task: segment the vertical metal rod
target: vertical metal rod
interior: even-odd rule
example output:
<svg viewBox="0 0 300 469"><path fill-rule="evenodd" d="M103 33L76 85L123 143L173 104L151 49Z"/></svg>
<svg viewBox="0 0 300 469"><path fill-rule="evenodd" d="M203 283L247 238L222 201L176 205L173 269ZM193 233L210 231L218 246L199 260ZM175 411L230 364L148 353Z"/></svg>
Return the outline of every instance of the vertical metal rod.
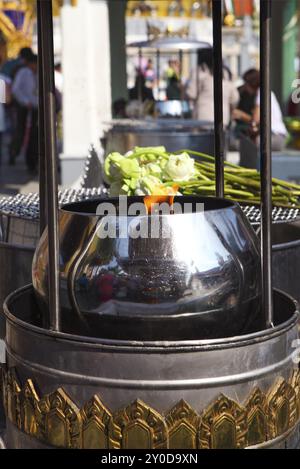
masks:
<svg viewBox="0 0 300 469"><path fill-rule="evenodd" d="M157 98L159 101L160 87L160 51L158 48L156 51L156 64L157 86Z"/></svg>
<svg viewBox="0 0 300 469"><path fill-rule="evenodd" d="M273 307L272 284L272 242L271 238L272 218L272 190L271 139L271 98L270 75L271 20L271 0L261 0L260 3L260 147L261 169L261 241L262 263L262 281L263 305L267 327L272 327L273 323Z"/></svg>
<svg viewBox="0 0 300 469"><path fill-rule="evenodd" d="M49 327L53 330L60 330L59 278L59 249L58 226L57 160L56 137L55 96L54 71L53 32L52 4L52 0L37 0L39 12L40 12L38 29L41 36L41 48L40 53L42 57L43 71L42 75L43 83L42 87L43 95L44 125L45 152L46 170L47 196L48 245L49 259L48 285L49 293Z"/></svg>
<svg viewBox="0 0 300 469"><path fill-rule="evenodd" d="M40 234L41 236L47 224L46 209L47 192L46 177L45 146L44 131L44 103L43 80L43 66L42 47L40 9L40 2L37 2L38 43L38 93L39 98L38 117L38 123L39 129L38 136L39 142L38 140L39 164L39 202L40 224Z"/></svg>
<svg viewBox="0 0 300 469"><path fill-rule="evenodd" d="M224 197L224 142L223 119L223 92L222 88L223 82L222 42L222 0L213 0L212 3L213 31L213 62L214 84L214 131L215 139L214 143L215 157L216 187L216 195L219 197Z"/></svg>
<svg viewBox="0 0 300 469"><path fill-rule="evenodd" d="M178 53L179 65L179 79L181 80L182 75L183 61L183 52L181 48Z"/></svg>
<svg viewBox="0 0 300 469"><path fill-rule="evenodd" d="M182 83L183 65L183 52L181 48L179 51L179 73L180 91L180 100L183 101L184 94L184 90L182 86L181 87ZM183 119L183 108L181 104L181 116Z"/></svg>

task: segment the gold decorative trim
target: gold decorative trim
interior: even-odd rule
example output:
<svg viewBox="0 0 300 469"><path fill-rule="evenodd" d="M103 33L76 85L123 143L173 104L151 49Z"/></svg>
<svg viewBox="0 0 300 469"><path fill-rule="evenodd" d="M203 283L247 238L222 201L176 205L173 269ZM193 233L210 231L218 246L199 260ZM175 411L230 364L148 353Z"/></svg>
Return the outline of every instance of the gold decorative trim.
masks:
<svg viewBox="0 0 300 469"><path fill-rule="evenodd" d="M37 436L38 430L38 424L36 410L38 405L39 399L38 395L34 387L32 380L27 380L24 387L24 399L22 403L21 410L21 420L24 424L20 426L22 427L25 433L33 436Z"/></svg>
<svg viewBox="0 0 300 469"><path fill-rule="evenodd" d="M264 442L267 438L267 404L265 395L259 388L255 388L250 396L246 402L245 406L247 417L247 446L259 444Z"/></svg>
<svg viewBox="0 0 300 469"><path fill-rule="evenodd" d="M267 398L268 406L268 434L272 440L294 426L297 422L298 406L296 399L296 393L291 384L286 381L282 378L279 378L273 388L268 394Z"/></svg>
<svg viewBox="0 0 300 469"><path fill-rule="evenodd" d="M16 372L14 368L13 368L4 375L3 390L4 391L3 400L6 411L6 415L9 420L21 430L20 400L21 388L17 379Z"/></svg>
<svg viewBox="0 0 300 469"><path fill-rule="evenodd" d="M42 440L46 441L51 445L59 447L71 448L78 447L77 443L80 436L81 426L81 417L79 409L77 407L62 388L59 389L45 396L38 401L35 408L36 410L36 419L38 423L38 430L37 437Z"/></svg>
<svg viewBox="0 0 300 469"><path fill-rule="evenodd" d="M297 419L300 419L300 371L298 370L294 370L291 377L291 385L294 390L296 395L297 409Z"/></svg>
<svg viewBox="0 0 300 469"><path fill-rule="evenodd" d="M108 441L108 427L112 417L110 412L103 404L97 396L93 396L91 400L85 405L81 411L82 425L81 447L91 449L107 449L109 446Z"/></svg>
<svg viewBox="0 0 300 469"><path fill-rule="evenodd" d="M129 406L114 414L110 427L110 447L117 449L160 449L167 448L167 429L163 418L160 414L140 400L138 399Z"/></svg>
<svg viewBox="0 0 300 469"><path fill-rule="evenodd" d="M190 405L183 400L182 400L172 408L167 414L165 418L168 430L169 440L169 449L193 449L197 447L197 436L200 423L200 416L194 411Z"/></svg>
<svg viewBox="0 0 300 469"><path fill-rule="evenodd" d="M211 448L243 448L261 444L265 445L269 441L280 437L292 430L300 420L300 370L294 370L288 380L279 377L267 393L255 387L243 405L222 394L215 398L211 405L200 413L196 412L186 401L181 400L163 415L139 399L127 406L113 413L105 406L98 396L93 396L80 410L64 389L60 388L51 393L41 397L31 379L27 379L22 387L19 381L15 369L11 367L3 376L3 400L7 417L18 429L48 445L67 448L163 449L167 448L182 449Z"/></svg>
<svg viewBox="0 0 300 469"><path fill-rule="evenodd" d="M220 449L227 448L244 448L246 445L246 436L247 428L246 411L238 404L224 395L221 395L203 414L200 429L200 447L205 449L216 448Z"/></svg>

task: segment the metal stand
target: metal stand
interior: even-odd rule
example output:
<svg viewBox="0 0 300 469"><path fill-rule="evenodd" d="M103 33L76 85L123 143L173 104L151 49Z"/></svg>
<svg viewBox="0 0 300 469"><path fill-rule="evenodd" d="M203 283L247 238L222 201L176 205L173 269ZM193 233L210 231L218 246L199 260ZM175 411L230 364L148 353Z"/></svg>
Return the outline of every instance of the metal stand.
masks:
<svg viewBox="0 0 300 469"><path fill-rule="evenodd" d="M215 142L215 161L216 183L216 195L219 197L224 197L224 141L223 118L223 91L222 87L223 83L223 73L222 50L222 2L219 0L213 0L212 5L213 29L213 60L214 82L214 120Z"/></svg>
<svg viewBox="0 0 300 469"><path fill-rule="evenodd" d="M40 172L41 183L45 185L40 187L41 196L41 204L47 200L45 213L47 213L49 249L49 317L49 327L56 331L60 330L59 280L59 248L58 225L57 221L58 215L57 174L56 124L55 109L54 59L53 48L53 33L52 0L37 0L38 18L38 30L40 34L39 44L40 48L39 52L42 76L39 79L41 96L40 97L40 103L44 107L40 110L43 114L40 121L44 128L44 143L40 139L40 151L44 151L44 155L40 155L44 161L41 166ZM43 215L42 226L45 222L45 218ZM46 177L44 177L44 170L46 170Z"/></svg>
<svg viewBox="0 0 300 469"><path fill-rule="evenodd" d="M265 313L267 327L273 327L273 303L272 280L272 242L271 238L272 216L272 177L271 148L271 99L270 76L270 52L271 44L270 40L271 28L271 0L261 0L260 5L260 140L261 162L261 244L262 266L262 299L263 309Z"/></svg>
<svg viewBox="0 0 300 469"><path fill-rule="evenodd" d="M40 119L45 135L44 143L40 142L40 151L44 150L46 165L46 185L44 180L43 163L41 167L41 184L44 184L44 195L41 200L45 203L47 190L47 213L49 236L49 251L51 255L49 261L49 283L50 327L54 330L59 330L60 326L59 308L59 249L57 215L58 206L57 193L57 166L55 120L55 100L54 79L53 44L52 2L48 0L37 0L38 12L38 25L40 36L39 42L41 59L40 64L43 70L42 79L40 78L40 91L43 96L40 100L42 107L43 115ZM271 235L271 215L272 205L271 182L271 162L270 139L271 126L270 75L270 24L271 20L270 7L270 0L261 0L260 24L261 78L261 189L262 211L262 270L263 292L263 307L265 312L267 325L271 327L273 323L272 300ZM220 0L213 0L214 77L215 143L216 177L216 192L219 197L224 196L224 165L223 102L222 83L223 76L222 57L222 6ZM43 216L41 227L45 222L45 217Z"/></svg>

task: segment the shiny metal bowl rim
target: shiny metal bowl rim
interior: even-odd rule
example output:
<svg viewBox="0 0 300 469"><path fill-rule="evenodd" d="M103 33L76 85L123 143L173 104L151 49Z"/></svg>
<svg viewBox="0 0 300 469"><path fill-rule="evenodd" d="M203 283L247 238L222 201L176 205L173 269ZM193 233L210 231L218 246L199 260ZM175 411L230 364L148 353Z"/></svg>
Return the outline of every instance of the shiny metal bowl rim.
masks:
<svg viewBox="0 0 300 469"><path fill-rule="evenodd" d="M199 203L203 203L205 207L205 201L218 203L219 202L224 203L224 206L219 208L213 209L204 210L204 213L218 213L238 207L245 218L247 219L242 210L238 202L226 198L214 197L205 197L194 195L187 196L183 195L178 195L180 196L175 196L175 202L181 200L185 198L190 200L191 199L195 201L199 200ZM95 198L90 200L86 200L64 204L59 208L59 212L68 213L72 215L95 217L99 218L103 216L94 212L85 212L73 211L71 210L72 206L86 203L105 202L112 202L116 207L120 197L113 197L105 196L107 197ZM131 201L131 203L142 202L145 196L128 196L129 203ZM142 214L140 215L128 215L127 218L146 217L150 217L154 215L147 215ZM184 213L180 214L176 214L164 215L155 215L161 217L170 216L174 217L175 216L189 215L190 213L186 214ZM116 218L123 217L121 216L117 215ZM192 212L192 214L196 214L198 212Z"/></svg>
<svg viewBox="0 0 300 469"><path fill-rule="evenodd" d="M277 294L282 295L294 304L295 310L291 317L286 321L272 328L259 331L254 333L224 338L217 339L173 341L150 341L120 340L90 337L55 331L30 324L14 316L10 311L9 306L12 300L18 295L25 293L29 290L33 290L32 283L14 291L4 300L3 310L7 321L28 330L32 333L47 336L56 340L77 342L82 345L109 350L121 351L123 350L135 352L142 351L173 352L177 350L182 351L202 350L204 351L216 349L221 349L244 346L255 343L260 343L276 337L283 332L293 328L300 319L300 315L297 301L293 299L290 295L278 289L273 289Z"/></svg>

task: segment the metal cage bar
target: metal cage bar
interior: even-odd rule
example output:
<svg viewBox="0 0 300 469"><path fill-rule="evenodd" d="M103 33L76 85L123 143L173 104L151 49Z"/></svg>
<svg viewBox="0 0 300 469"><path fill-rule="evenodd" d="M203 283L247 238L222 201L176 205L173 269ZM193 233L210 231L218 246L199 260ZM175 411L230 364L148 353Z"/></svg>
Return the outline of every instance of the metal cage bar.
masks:
<svg viewBox="0 0 300 469"><path fill-rule="evenodd" d="M38 30L40 34L39 46L42 57L41 67L43 68L42 86L41 91L43 95L43 111L45 139L45 150L47 197L47 214L49 237L49 284L50 328L56 330L60 330L59 283L59 251L58 230L57 169L56 146L55 117L54 70L53 57L53 37L52 4L51 0L37 0L38 8ZM272 207L271 178L271 110L270 87L270 39L271 5L270 0L260 0L260 62L261 84L261 128L260 133L261 143L260 147L261 155L261 171L262 255L263 307L265 312L267 325L272 327L273 321L272 284L272 250L271 239ZM222 82L223 77L222 54L222 2L218 0L213 0L213 29L214 103L216 190L218 197L224 196L224 148ZM141 51L139 51L139 58L141 61Z"/></svg>
<svg viewBox="0 0 300 469"><path fill-rule="evenodd" d="M219 0L213 0L212 5L213 31L213 61L214 83L214 119L215 149L215 161L216 183L216 195L219 197L224 197L224 142L223 119L223 92L222 88L223 76L222 49L222 2Z"/></svg>
<svg viewBox="0 0 300 469"><path fill-rule="evenodd" d="M40 2L37 2L37 14L38 36L38 94L39 98L38 109L38 119L39 131L38 135L39 169L39 195L40 203L40 234L41 236L47 224L46 207L47 194L46 173L45 150L45 141L44 106L43 77L43 54L41 53L42 47L41 20Z"/></svg>
<svg viewBox="0 0 300 469"><path fill-rule="evenodd" d="M272 241L271 237L272 217L272 173L271 150L271 102L270 71L271 39L271 0L260 0L260 148L261 170L261 244L262 266L262 289L263 299L262 303L266 319L266 323L269 328L273 325L273 305L272 282Z"/></svg>
<svg viewBox="0 0 300 469"><path fill-rule="evenodd" d="M58 201L56 131L55 101L54 66L53 33L52 0L37 0L38 18L38 32L40 33L39 46L40 62L43 68L43 71L41 79L42 85L40 102L43 102L44 144L44 155L40 155L42 161L44 157L45 164L47 197L43 197L46 202L46 209L48 228L48 241L49 263L48 281L49 295L49 327L56 331L60 330L60 318L59 285L59 248L58 225Z"/></svg>

